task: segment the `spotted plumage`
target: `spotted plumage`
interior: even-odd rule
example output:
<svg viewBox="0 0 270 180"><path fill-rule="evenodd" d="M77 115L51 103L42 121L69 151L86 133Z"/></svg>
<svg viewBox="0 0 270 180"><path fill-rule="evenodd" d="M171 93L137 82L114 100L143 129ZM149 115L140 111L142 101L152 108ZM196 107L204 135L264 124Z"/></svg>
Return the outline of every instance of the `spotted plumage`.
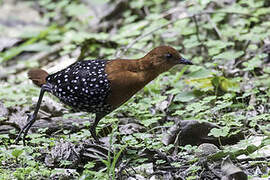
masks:
<svg viewBox="0 0 270 180"><path fill-rule="evenodd" d="M77 62L62 70L56 73L49 75L46 79L47 84L50 90L50 92L60 99L64 103L79 111L93 112L96 113L98 112L103 113L109 113L112 109L110 105L106 103L106 99L110 92L110 83L107 77L108 76L105 71L105 67L107 62L106 60L89 60Z"/></svg>
<svg viewBox="0 0 270 180"><path fill-rule="evenodd" d="M101 119L109 113L120 106L146 85L160 74L168 70L178 64L193 64L188 60L182 58L178 51L171 47L167 46L161 46L152 50L143 57L138 59L133 59L129 60L125 59L117 59L108 61L102 60L90 60L77 62L58 72L50 75L45 71L41 69L33 69L28 72L28 76L37 86L41 87L39 98L34 112L28 119L28 123L23 127L16 139L17 143L22 133L24 133L23 140L25 145L25 138L30 128L36 120L37 116L43 96L46 91L52 93L64 103L79 111L85 111L95 113L96 117L94 122L90 127L90 131L92 136L96 142L100 142L96 135L96 126Z"/></svg>

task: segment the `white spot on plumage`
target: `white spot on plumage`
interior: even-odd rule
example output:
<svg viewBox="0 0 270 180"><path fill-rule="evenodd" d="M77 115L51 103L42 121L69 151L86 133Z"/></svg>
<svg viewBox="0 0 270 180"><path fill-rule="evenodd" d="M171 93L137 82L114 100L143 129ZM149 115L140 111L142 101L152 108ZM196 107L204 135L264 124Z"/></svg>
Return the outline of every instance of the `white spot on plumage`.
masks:
<svg viewBox="0 0 270 180"><path fill-rule="evenodd" d="M93 60L91 61L83 61L75 63L66 69L58 73L56 73L49 78L48 77L48 81L51 81L53 90L53 94L60 98L61 96L61 101L68 104L77 109L86 111L91 112L103 112L101 111L110 112L110 106L104 101L110 91L109 81L107 79L107 75L105 72L104 68L106 64L106 61L100 60Z"/></svg>

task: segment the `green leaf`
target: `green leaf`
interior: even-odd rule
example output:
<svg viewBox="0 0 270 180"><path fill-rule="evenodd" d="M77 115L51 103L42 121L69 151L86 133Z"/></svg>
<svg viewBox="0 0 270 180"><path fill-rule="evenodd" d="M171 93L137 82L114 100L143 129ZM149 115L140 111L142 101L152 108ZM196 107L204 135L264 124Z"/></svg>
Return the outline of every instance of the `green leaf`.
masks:
<svg viewBox="0 0 270 180"><path fill-rule="evenodd" d="M94 168L95 164L95 162L89 162L83 167L86 169L90 169Z"/></svg>
<svg viewBox="0 0 270 180"><path fill-rule="evenodd" d="M225 102L227 101L220 101L216 102L218 104L214 105L216 106L211 109L212 112L216 112L228 107L229 107L234 103L230 101Z"/></svg>
<svg viewBox="0 0 270 180"><path fill-rule="evenodd" d="M198 46L202 44L200 43L195 35L191 35L193 36L190 36L190 38L185 38L183 42L183 43L185 47L185 48L189 49L187 48L193 48Z"/></svg>
<svg viewBox="0 0 270 180"><path fill-rule="evenodd" d="M11 156L15 156L13 157L18 158L23 152L23 150L21 149L14 149L11 154L13 155Z"/></svg>
<svg viewBox="0 0 270 180"><path fill-rule="evenodd" d="M247 71L254 70L254 68L259 67L263 64L262 63L263 58L264 58L268 55L264 54L260 54L262 55L257 55L250 60L246 62L243 63L243 64L246 68L243 69Z"/></svg>
<svg viewBox="0 0 270 180"><path fill-rule="evenodd" d="M227 92L231 91L234 92L240 92L240 88L239 83L231 81L232 80L227 79L224 77L222 77L220 81L220 87L222 91Z"/></svg>
<svg viewBox="0 0 270 180"><path fill-rule="evenodd" d="M87 13L89 10L86 6L82 4L78 4L72 3L73 4L69 4L65 9L68 15L73 16L81 16L87 14Z"/></svg>
<svg viewBox="0 0 270 180"><path fill-rule="evenodd" d="M188 102L196 98L195 93L194 95L193 91L190 91L186 92L182 92L177 95L176 95L174 100L177 101L184 102Z"/></svg>
<svg viewBox="0 0 270 180"><path fill-rule="evenodd" d="M219 59L230 60L234 60L238 58L244 54L244 51L234 51L230 50L232 51L226 51L218 55L213 57L213 59Z"/></svg>
<svg viewBox="0 0 270 180"><path fill-rule="evenodd" d="M188 77L193 78L205 78L213 75L214 73L210 70L205 68L201 68L193 72L188 74Z"/></svg>
<svg viewBox="0 0 270 180"><path fill-rule="evenodd" d="M230 6L225 7L221 10L224 12L229 12L229 13L233 12L238 13L242 13L249 14L248 8L243 7L236 3L234 3Z"/></svg>
<svg viewBox="0 0 270 180"><path fill-rule="evenodd" d="M147 118L146 120L142 120L141 123L145 126L147 127L151 125L152 124L157 123L159 119L160 121L161 117L153 117L151 118Z"/></svg>
<svg viewBox="0 0 270 180"><path fill-rule="evenodd" d="M213 77L206 77L208 78L203 78L189 79L185 81L188 84L204 91L206 91L213 90L214 88L212 84L212 81Z"/></svg>
<svg viewBox="0 0 270 180"><path fill-rule="evenodd" d="M239 92L240 91L240 87L238 83L228 79L222 76L216 76L211 80L213 81L211 81L214 87L216 88L220 88L222 91L227 92L231 91L235 92Z"/></svg>
<svg viewBox="0 0 270 180"><path fill-rule="evenodd" d="M219 40L210 40L212 39L208 40L208 41L204 43L208 46L208 49L209 47L208 52L210 56L215 55L221 52L221 50L227 47L232 46L235 44L232 42L226 42Z"/></svg>
<svg viewBox="0 0 270 180"><path fill-rule="evenodd" d="M220 137L225 137L229 134L230 128L226 126L222 128L215 128L211 129L210 133L208 134L209 136Z"/></svg>
<svg viewBox="0 0 270 180"><path fill-rule="evenodd" d="M25 51L38 51L36 52L43 51L50 51L51 49L51 47L45 43L44 41L42 42L34 43L23 47L22 50Z"/></svg>

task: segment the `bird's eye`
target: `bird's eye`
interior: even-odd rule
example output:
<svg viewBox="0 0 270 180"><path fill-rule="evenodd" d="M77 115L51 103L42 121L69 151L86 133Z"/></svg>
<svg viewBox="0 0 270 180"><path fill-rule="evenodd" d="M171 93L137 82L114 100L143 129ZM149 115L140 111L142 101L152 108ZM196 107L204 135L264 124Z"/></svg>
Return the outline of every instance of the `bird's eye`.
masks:
<svg viewBox="0 0 270 180"><path fill-rule="evenodd" d="M172 58L174 56L170 53L166 53L168 54L165 54L165 57L168 59Z"/></svg>

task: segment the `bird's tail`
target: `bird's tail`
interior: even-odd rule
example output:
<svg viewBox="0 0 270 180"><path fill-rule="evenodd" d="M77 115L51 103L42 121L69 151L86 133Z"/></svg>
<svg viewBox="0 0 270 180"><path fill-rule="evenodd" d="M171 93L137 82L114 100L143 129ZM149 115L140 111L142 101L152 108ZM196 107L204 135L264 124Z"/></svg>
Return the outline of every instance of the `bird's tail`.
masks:
<svg viewBox="0 0 270 180"><path fill-rule="evenodd" d="M45 71L41 69L32 69L28 72L28 76L30 80L31 79L35 85L39 86L40 87L44 84L46 84L46 79L49 74Z"/></svg>

